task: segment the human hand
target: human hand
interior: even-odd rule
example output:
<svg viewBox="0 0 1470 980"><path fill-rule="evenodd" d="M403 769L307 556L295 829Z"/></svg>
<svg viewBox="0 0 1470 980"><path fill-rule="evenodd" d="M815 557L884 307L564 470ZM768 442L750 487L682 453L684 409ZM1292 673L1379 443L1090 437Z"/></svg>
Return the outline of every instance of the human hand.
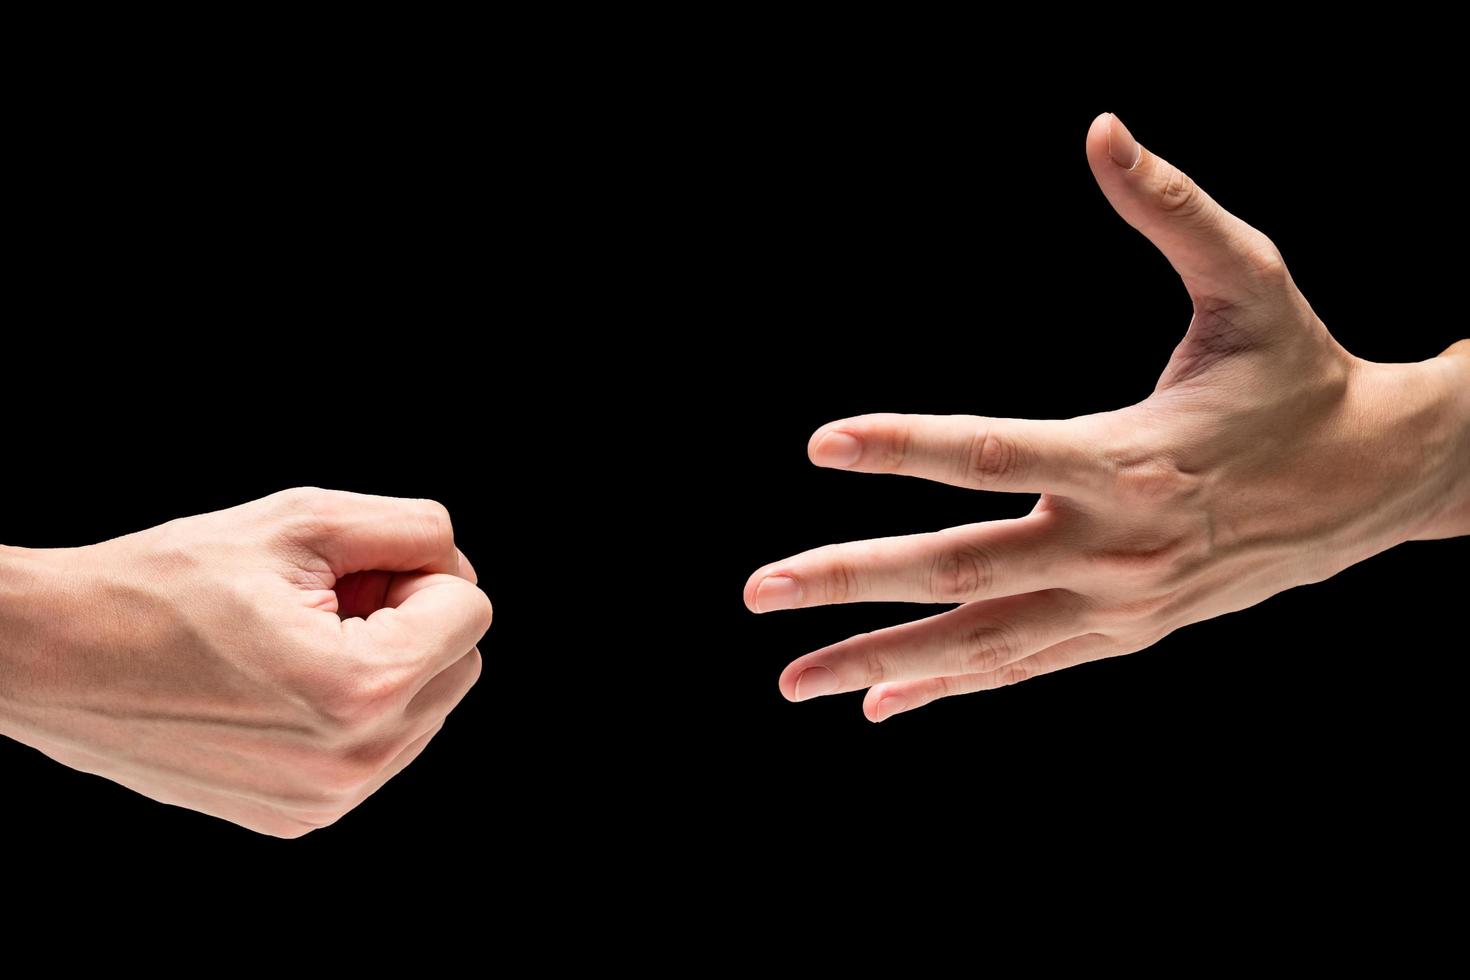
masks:
<svg viewBox="0 0 1470 980"><path fill-rule="evenodd" d="M0 552L0 731L71 767L105 777L157 800L208 813L265 834L296 838L349 812L415 759L480 675L482 659L475 645L491 624L491 605L455 542L449 514L439 503L297 488L220 512L190 517L86 548Z"/></svg>
<svg viewBox="0 0 1470 980"><path fill-rule="evenodd" d="M1193 301L1193 318L1149 398L1120 410L1062 420L878 414L829 422L811 436L808 455L819 466L914 476L976 489L1042 494L1028 516L916 535L824 546L757 569L745 586L744 601L755 612L862 601L959 602L958 608L908 624L859 635L795 659L779 676L780 690L790 701L868 688L863 711L874 722L949 695L991 689L1096 659L1138 651L1184 625L1246 607L1293 586L1316 582L1404 540L1470 533L1470 340L1412 365L1372 363L1352 356L1335 341L1296 286L1274 242L1218 205L1185 174L1138 144L1115 117L1105 112L1092 122L1086 141L1087 160L1103 192L1121 217L1155 243L1179 274Z"/></svg>

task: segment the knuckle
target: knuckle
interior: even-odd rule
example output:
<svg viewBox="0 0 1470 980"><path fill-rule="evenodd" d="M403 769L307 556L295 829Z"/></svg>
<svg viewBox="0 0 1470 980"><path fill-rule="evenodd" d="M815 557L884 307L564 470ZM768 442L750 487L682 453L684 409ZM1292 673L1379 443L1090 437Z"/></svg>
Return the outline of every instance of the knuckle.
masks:
<svg viewBox="0 0 1470 980"><path fill-rule="evenodd" d="M877 452L875 467L880 470L890 472L899 470L910 457L912 450L912 434L909 427L903 419L888 417L874 431Z"/></svg>
<svg viewBox="0 0 1470 980"><path fill-rule="evenodd" d="M328 536L338 528L341 516L339 498L330 491L315 487L299 487L277 493L277 504L275 511L277 529L280 534L289 539L301 537L316 538Z"/></svg>
<svg viewBox="0 0 1470 980"><path fill-rule="evenodd" d="M271 805L320 826L330 823L355 806L406 745L407 739L396 731L392 736L360 734L328 741L284 767L287 778L284 786L274 790L269 797Z"/></svg>
<svg viewBox="0 0 1470 980"><path fill-rule="evenodd" d="M400 738L352 739L344 743L329 753L327 786L336 789L342 796L349 796L358 791L383 770L401 750L404 739Z"/></svg>
<svg viewBox="0 0 1470 980"><path fill-rule="evenodd" d="M1187 173L1175 166L1169 165L1158 182L1157 203L1159 209L1176 217L1185 218L1194 216L1202 210L1204 199L1193 179Z"/></svg>
<svg viewBox="0 0 1470 980"><path fill-rule="evenodd" d="M1126 600L1110 603L1106 608L1099 610L1095 618L1096 624L1111 633L1130 633L1139 630L1150 630L1165 620L1175 605L1178 597L1178 590L1168 590L1160 589Z"/></svg>
<svg viewBox="0 0 1470 980"><path fill-rule="evenodd" d="M992 428L985 428L972 437L964 463L966 474L973 483L989 484L1018 476L1022 468L1023 456L1018 442L1012 437L1001 433Z"/></svg>
<svg viewBox="0 0 1470 980"><path fill-rule="evenodd" d="M960 673L984 673L994 671L1013 660L1019 649L1019 639L1011 628L1002 624L988 623L971 628L964 633L960 650Z"/></svg>
<svg viewBox="0 0 1470 980"><path fill-rule="evenodd" d="M1123 547L1108 548L1096 551L1090 556L1096 572L1111 580L1120 580L1132 585L1149 583L1163 578L1169 566L1171 545L1167 543L1153 545L1144 543Z"/></svg>
<svg viewBox="0 0 1470 980"><path fill-rule="evenodd" d="M1116 472L1116 491L1127 501L1153 506L1190 497L1197 486L1197 479L1184 471L1172 460L1160 455L1152 455L1147 458L1121 465Z"/></svg>
<svg viewBox="0 0 1470 980"><path fill-rule="evenodd" d="M1123 605L1124 610L1144 614L1153 606L1167 604L1209 561L1208 546L1189 534L1160 539L1140 541L1125 547L1110 548L1094 552L1091 557L1095 572L1107 578L1125 583L1140 593Z"/></svg>
<svg viewBox="0 0 1470 980"><path fill-rule="evenodd" d="M1010 686L1025 681L1037 675L1037 665L1032 663L1032 658L1027 658L1007 665L993 672L993 682L996 687Z"/></svg>
<svg viewBox="0 0 1470 980"><path fill-rule="evenodd" d="M1161 616L1155 616L1146 621L1134 625L1132 629L1119 630L1113 637L1107 648L1100 652L1100 656L1108 658L1130 654L1149 648L1162 640L1177 628L1179 624L1176 620Z"/></svg>
<svg viewBox="0 0 1470 980"><path fill-rule="evenodd" d="M454 541L453 521L447 506L437 500L427 499L421 502L421 518L426 537L436 541Z"/></svg>
<svg viewBox="0 0 1470 980"><path fill-rule="evenodd" d="M280 508L290 513L311 512L326 507L330 498L329 490L313 486L301 486L280 491L272 497Z"/></svg>
<svg viewBox="0 0 1470 980"><path fill-rule="evenodd" d="M863 653L863 664L865 672L865 686L870 687L877 683L896 678L897 672L889 654L885 650L875 647L871 647Z"/></svg>
<svg viewBox="0 0 1470 980"><path fill-rule="evenodd" d="M406 687L404 680L396 673L366 670L317 680L308 694L308 699L315 711L320 725L330 738L331 744L340 747L344 740L352 740L372 731L402 698Z"/></svg>
<svg viewBox="0 0 1470 980"><path fill-rule="evenodd" d="M966 545L943 551L937 555L931 573L930 592L941 601L960 601L986 594L992 589L994 576L994 565L992 557L985 548L977 545Z"/></svg>
<svg viewBox="0 0 1470 980"><path fill-rule="evenodd" d="M355 784L326 775L321 775L304 785L278 790L267 797L271 806L277 809L290 811L304 821L334 816L345 809L355 788Z"/></svg>
<svg viewBox="0 0 1470 980"><path fill-rule="evenodd" d="M1245 259L1253 274L1262 279L1272 282L1283 282L1288 276L1286 264L1281 252L1272 240L1263 233L1245 249Z"/></svg>
<svg viewBox="0 0 1470 980"><path fill-rule="evenodd" d="M861 579L855 563L847 558L835 557L830 561L822 578L826 601L835 604L850 602L858 598L861 591Z"/></svg>
<svg viewBox="0 0 1470 980"><path fill-rule="evenodd" d="M311 788L299 793L297 808L314 817L322 815L335 815L344 809L356 793L365 785L367 777L360 777L354 772L342 770L321 775Z"/></svg>

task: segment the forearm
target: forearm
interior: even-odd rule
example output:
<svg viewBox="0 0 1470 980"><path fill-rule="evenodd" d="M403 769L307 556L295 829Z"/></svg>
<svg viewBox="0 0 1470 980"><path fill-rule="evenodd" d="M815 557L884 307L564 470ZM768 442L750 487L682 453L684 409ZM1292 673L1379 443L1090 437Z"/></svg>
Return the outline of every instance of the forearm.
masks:
<svg viewBox="0 0 1470 980"><path fill-rule="evenodd" d="M87 604L78 600L82 589L72 558L78 549L30 549L0 546L0 734L31 744L32 737L46 728L47 714L70 701L64 685L75 678L73 667L79 614Z"/></svg>
<svg viewBox="0 0 1470 980"><path fill-rule="evenodd" d="M1440 390L1445 401L1441 457L1443 490L1434 509L1426 515L1424 523L1411 536L1411 540L1440 539L1470 534L1470 340L1463 340L1452 346L1428 364L1441 384Z"/></svg>

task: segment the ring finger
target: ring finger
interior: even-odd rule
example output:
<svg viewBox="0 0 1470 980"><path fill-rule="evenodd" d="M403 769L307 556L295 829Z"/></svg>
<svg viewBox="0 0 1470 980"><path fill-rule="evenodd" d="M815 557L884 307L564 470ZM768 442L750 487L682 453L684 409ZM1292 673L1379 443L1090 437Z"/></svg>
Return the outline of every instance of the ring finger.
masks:
<svg viewBox="0 0 1470 980"><path fill-rule="evenodd" d="M1050 590L975 602L929 618L856 636L796 659L783 672L778 683L784 696L794 701L867 688L879 683L993 671L1086 631L1087 599L1067 589Z"/></svg>
<svg viewBox="0 0 1470 980"><path fill-rule="evenodd" d="M1134 649L1121 644L1117 639L1098 633L1091 633L1072 638L993 671L961 675L941 676L874 686L864 699L864 713L869 720L879 723L896 714L923 706L941 698L999 688L1087 662L1128 653Z"/></svg>

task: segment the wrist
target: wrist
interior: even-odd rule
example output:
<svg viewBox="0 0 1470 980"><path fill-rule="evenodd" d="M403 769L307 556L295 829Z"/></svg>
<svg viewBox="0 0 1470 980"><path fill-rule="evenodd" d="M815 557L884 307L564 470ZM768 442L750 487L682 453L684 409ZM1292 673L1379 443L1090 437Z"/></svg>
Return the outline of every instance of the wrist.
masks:
<svg viewBox="0 0 1470 980"><path fill-rule="evenodd" d="M1340 569L1405 541L1447 537L1470 532L1470 364L1470 357L1446 356L1413 363L1356 361L1341 417L1346 424L1338 436L1353 465L1338 476L1354 496L1353 517L1340 525L1331 550Z"/></svg>
<svg viewBox="0 0 1470 980"><path fill-rule="evenodd" d="M1441 490L1422 520L1408 536L1408 540L1426 540L1470 534L1470 339L1453 345L1437 357L1423 363L1423 367L1430 373L1434 390L1442 402L1443 410L1438 414L1439 430L1428 449L1438 461L1436 482Z"/></svg>

